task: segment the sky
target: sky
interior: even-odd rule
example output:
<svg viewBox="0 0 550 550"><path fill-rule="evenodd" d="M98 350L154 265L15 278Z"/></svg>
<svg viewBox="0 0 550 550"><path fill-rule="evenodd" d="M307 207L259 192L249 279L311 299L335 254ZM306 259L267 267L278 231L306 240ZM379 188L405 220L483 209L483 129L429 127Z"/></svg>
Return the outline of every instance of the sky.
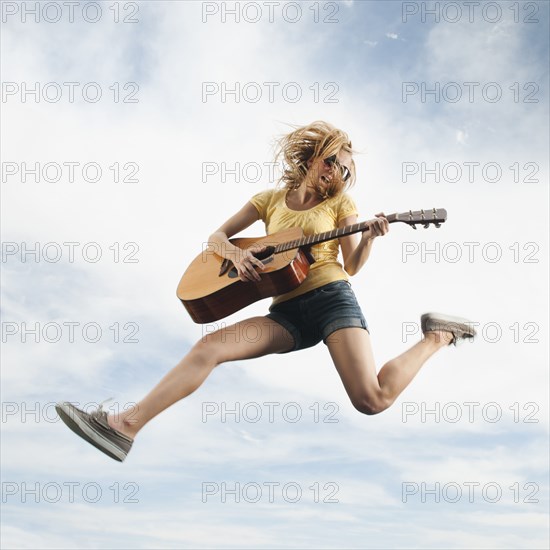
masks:
<svg viewBox="0 0 550 550"><path fill-rule="evenodd" d="M548 42L549 18L547 2L280 2L172 1L108 2L1 2L0 70L1 74L2 418L2 547L15 548L548 548ZM91 410L102 400L113 413L141 399L207 332L268 311L267 299L213 324L193 323L175 293L181 275L212 233L254 194L275 186L274 140L296 126L323 119L348 132L356 151L357 183L350 191L364 220L383 213L446 207L449 219L442 227L416 230L393 223L388 235L376 241L368 264L350 280L368 322L378 368L418 341L420 314L439 311L472 319L480 332L475 342L445 349L432 358L388 411L364 417L352 407L324 345L290 354L219 365L197 392L165 411L142 430L124 464L116 463L75 436L57 418L52 405L67 400ZM266 230L259 221L242 234L261 237Z"/></svg>

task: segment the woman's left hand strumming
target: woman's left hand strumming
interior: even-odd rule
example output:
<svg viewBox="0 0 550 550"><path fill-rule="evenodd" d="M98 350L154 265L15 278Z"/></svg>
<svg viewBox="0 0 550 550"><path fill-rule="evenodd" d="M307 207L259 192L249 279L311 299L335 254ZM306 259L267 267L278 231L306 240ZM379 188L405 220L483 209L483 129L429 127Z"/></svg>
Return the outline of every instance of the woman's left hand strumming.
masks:
<svg viewBox="0 0 550 550"><path fill-rule="evenodd" d="M385 235L389 230L389 223L384 213L380 213L376 214L376 218L367 222L367 227L362 233L362 240L367 241L372 240L377 237Z"/></svg>

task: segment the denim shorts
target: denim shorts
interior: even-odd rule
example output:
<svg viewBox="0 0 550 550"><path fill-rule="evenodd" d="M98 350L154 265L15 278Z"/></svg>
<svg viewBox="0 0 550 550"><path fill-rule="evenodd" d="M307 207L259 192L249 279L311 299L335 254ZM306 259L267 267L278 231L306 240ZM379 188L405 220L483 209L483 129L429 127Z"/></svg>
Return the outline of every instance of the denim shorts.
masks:
<svg viewBox="0 0 550 550"><path fill-rule="evenodd" d="M289 331L294 340L294 348L283 353L300 350L314 346L322 340L326 345L326 340L331 333L339 329L351 327L359 327L368 331L368 326L349 282L344 280L339 280L325 285L303 294L270 307L270 313L265 316L280 324Z"/></svg>

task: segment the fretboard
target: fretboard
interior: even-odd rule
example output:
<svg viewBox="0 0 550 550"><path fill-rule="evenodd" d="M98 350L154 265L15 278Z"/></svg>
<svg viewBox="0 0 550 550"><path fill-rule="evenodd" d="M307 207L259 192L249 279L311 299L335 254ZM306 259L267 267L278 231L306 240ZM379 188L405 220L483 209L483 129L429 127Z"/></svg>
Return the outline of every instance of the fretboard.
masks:
<svg viewBox="0 0 550 550"><path fill-rule="evenodd" d="M274 252L278 253L308 245L312 245L362 231L368 226L368 221L355 224L325 232L282 243L276 246ZM392 214L387 216L389 223L397 221L397 214Z"/></svg>

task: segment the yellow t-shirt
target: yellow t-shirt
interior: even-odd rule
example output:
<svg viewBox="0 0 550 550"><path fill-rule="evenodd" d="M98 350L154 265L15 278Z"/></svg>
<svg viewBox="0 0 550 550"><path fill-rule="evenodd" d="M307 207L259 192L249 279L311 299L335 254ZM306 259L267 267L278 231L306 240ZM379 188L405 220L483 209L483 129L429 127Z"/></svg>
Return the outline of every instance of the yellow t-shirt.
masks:
<svg viewBox="0 0 550 550"><path fill-rule="evenodd" d="M264 221L267 235L289 228L299 226L303 229L304 235L307 236L332 230L337 228L341 220L350 215L359 214L352 198L345 193L327 199L308 210L299 211L288 209L285 199L287 189L270 189L254 195L250 200L259 212L260 219ZM297 288L290 292L274 297L272 305L279 303L334 281L350 279L338 259L339 243L338 238L311 246L311 252L316 261L311 266L307 277Z"/></svg>

